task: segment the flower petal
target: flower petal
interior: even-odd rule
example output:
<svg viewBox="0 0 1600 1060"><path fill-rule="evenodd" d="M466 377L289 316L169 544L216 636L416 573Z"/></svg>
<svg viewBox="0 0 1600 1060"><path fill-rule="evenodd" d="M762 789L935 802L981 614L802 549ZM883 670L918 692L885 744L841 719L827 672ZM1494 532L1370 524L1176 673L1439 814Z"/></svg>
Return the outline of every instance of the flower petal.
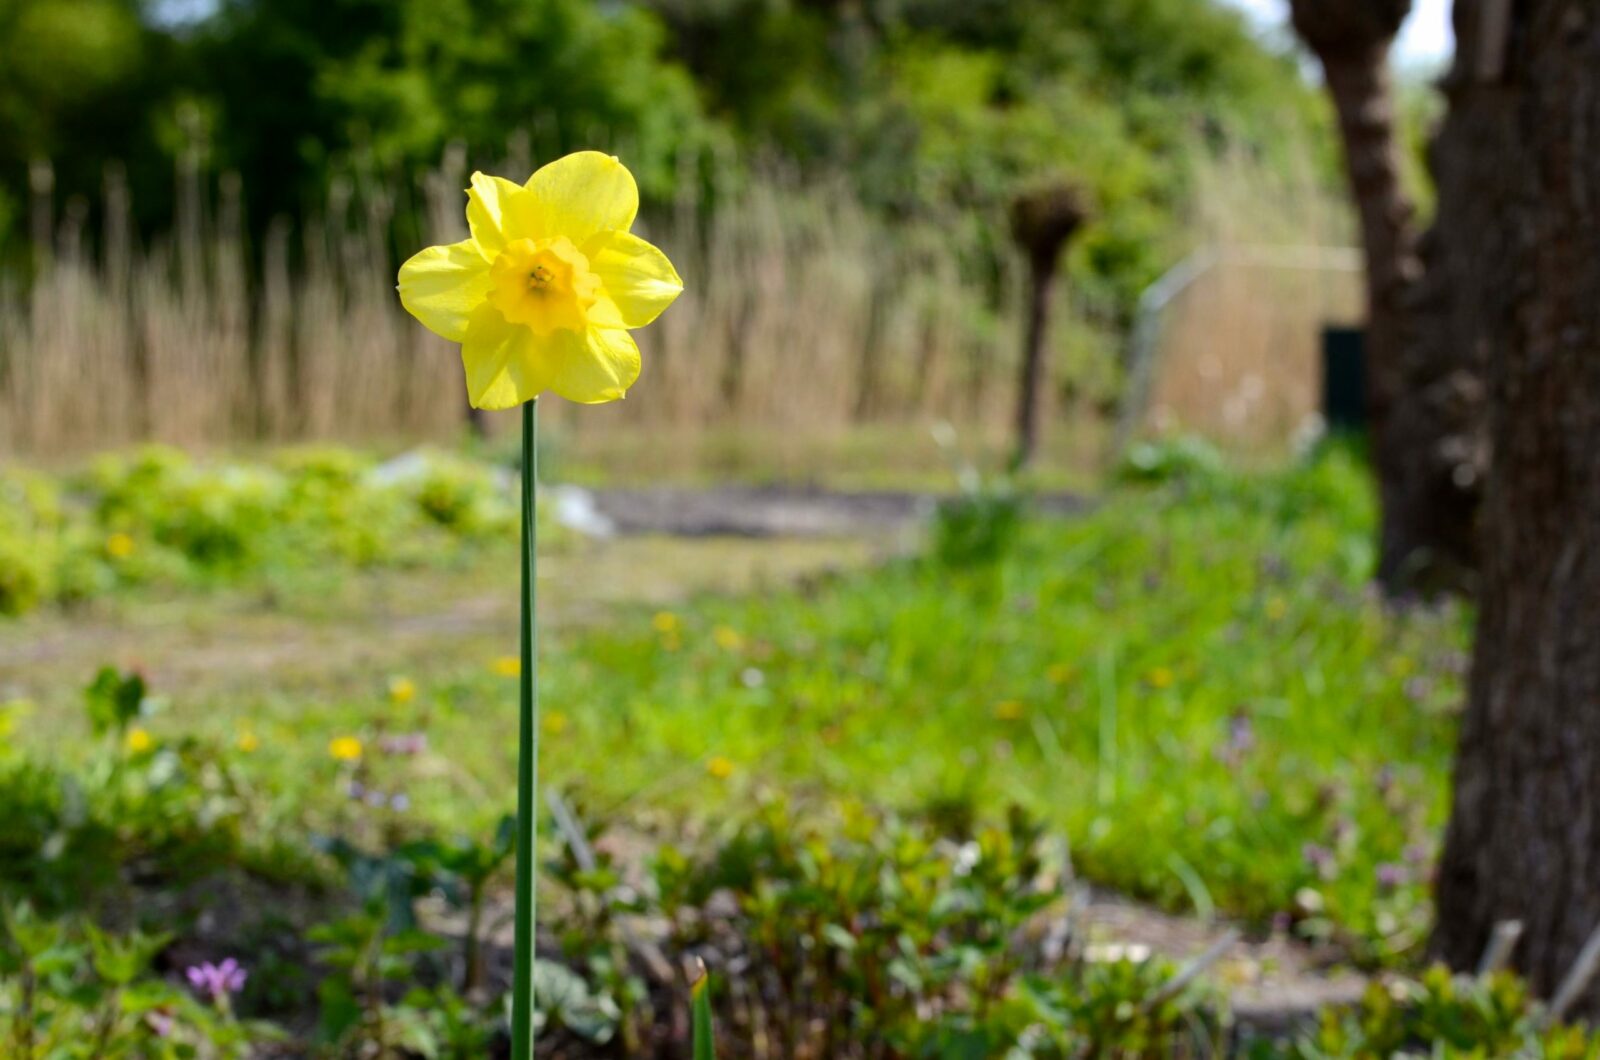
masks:
<svg viewBox="0 0 1600 1060"><path fill-rule="evenodd" d="M550 385L556 336L576 336L575 332L558 332L549 339L538 338L527 326L509 323L493 305L486 303L472 314L462 348L469 400L474 407L486 409L506 409L535 398Z"/></svg>
<svg viewBox="0 0 1600 1060"><path fill-rule="evenodd" d="M469 316L476 307L484 302L490 286L489 266L471 239L454 244L428 247L407 260L400 268L398 290L403 307L433 332L452 341L461 342L466 335Z"/></svg>
<svg viewBox="0 0 1600 1060"><path fill-rule="evenodd" d="M570 331L557 332L552 338L562 338L552 365L553 377L550 388L567 400L587 404L596 404L621 399L640 374L641 360L638 346L626 330L590 327L582 334Z"/></svg>
<svg viewBox="0 0 1600 1060"><path fill-rule="evenodd" d="M601 280L604 294L617 308L617 321L596 320L601 326L642 327L652 322L683 291L683 282L667 257L656 247L635 235L619 231L603 233L592 238L583 248L591 269Z"/></svg>
<svg viewBox="0 0 1600 1060"><path fill-rule="evenodd" d="M530 229L532 201L523 188L508 180L474 171L468 191L467 221L472 234L484 259L492 261L509 241L534 234Z"/></svg>
<svg viewBox="0 0 1600 1060"><path fill-rule="evenodd" d="M530 220L535 230L529 234L536 238L564 235L579 245L598 232L606 230L628 230L638 210L638 192L633 176L616 158L594 151L580 151L547 164L532 175L524 187L534 195Z"/></svg>

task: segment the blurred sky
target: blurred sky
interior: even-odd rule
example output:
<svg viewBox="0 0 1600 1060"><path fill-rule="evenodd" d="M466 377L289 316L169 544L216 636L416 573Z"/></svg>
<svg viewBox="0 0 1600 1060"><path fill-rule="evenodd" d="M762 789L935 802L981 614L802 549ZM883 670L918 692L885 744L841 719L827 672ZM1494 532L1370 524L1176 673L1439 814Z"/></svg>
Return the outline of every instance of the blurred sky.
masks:
<svg viewBox="0 0 1600 1060"><path fill-rule="evenodd" d="M1450 20L1451 0L1414 0L1414 9L1402 33L1398 47L1399 57L1404 64L1435 66L1448 59L1453 47L1453 37ZM1244 10L1264 26L1279 28L1287 25L1288 0L1222 0L1226 3Z"/></svg>

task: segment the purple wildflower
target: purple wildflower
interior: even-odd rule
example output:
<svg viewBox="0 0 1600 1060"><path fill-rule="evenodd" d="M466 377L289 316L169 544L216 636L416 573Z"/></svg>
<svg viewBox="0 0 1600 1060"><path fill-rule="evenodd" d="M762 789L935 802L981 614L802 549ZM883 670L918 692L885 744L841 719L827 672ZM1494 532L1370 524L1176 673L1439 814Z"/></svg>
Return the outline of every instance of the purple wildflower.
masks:
<svg viewBox="0 0 1600 1060"><path fill-rule="evenodd" d="M411 802L408 795L403 792L398 792L391 796L389 804L391 809L397 812L405 812L410 808Z"/></svg>
<svg viewBox="0 0 1600 1060"><path fill-rule="evenodd" d="M1334 854L1328 848L1315 843L1307 843L1302 846L1302 856L1306 863L1321 877L1328 878L1333 874L1334 860Z"/></svg>
<svg viewBox="0 0 1600 1060"><path fill-rule="evenodd" d="M242 989L248 977L247 971L231 956L216 964L208 962L188 967L185 973L190 985L203 995L207 995L215 1002L222 1002Z"/></svg>
<svg viewBox="0 0 1600 1060"><path fill-rule="evenodd" d="M383 736L379 742L380 749L387 754L406 756L414 756L422 754L427 750L427 737L425 733L416 732Z"/></svg>
<svg viewBox="0 0 1600 1060"><path fill-rule="evenodd" d="M1380 889L1387 891L1395 889L1406 881L1407 873L1403 866L1390 862L1385 862L1377 865L1375 869L1375 879Z"/></svg>

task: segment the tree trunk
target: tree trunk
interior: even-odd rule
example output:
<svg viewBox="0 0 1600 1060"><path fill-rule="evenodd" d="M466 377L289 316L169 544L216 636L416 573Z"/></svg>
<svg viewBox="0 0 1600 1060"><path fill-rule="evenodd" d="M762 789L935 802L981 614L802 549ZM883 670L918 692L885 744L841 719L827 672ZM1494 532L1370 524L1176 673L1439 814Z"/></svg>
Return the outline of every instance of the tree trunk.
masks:
<svg viewBox="0 0 1600 1060"><path fill-rule="evenodd" d="M1039 433L1039 422L1044 385L1044 347L1048 328L1050 295L1056 267L1055 258L1045 260L1034 259L1030 262L1028 310L1019 383L1014 466L1019 469L1029 467L1036 453Z"/></svg>
<svg viewBox="0 0 1600 1060"><path fill-rule="evenodd" d="M1502 164L1510 129L1508 94L1500 87L1500 34L1485 23L1485 9L1501 0L1455 0L1456 60L1441 86L1449 108L1430 150L1430 167L1437 191L1436 216L1420 247L1424 270L1411 308L1414 338L1403 360L1404 380L1393 414L1404 499L1392 515L1396 538L1418 545L1407 559L1406 584L1424 591L1474 591L1479 558L1478 513L1489 456L1484 378L1491 321L1500 315L1501 292L1487 280L1486 265L1506 253L1507 225L1500 209Z"/></svg>
<svg viewBox="0 0 1600 1060"><path fill-rule="evenodd" d="M1474 964L1496 920L1519 919L1526 925L1515 962L1540 994L1553 990L1600 919L1600 455L1600 150L1600 12L1592 0L1518 0L1511 8L1502 86L1515 138L1493 161L1503 169L1503 201L1493 203L1514 235L1484 265L1507 310L1491 319L1487 381L1493 461L1483 506L1483 576L1478 641L1456 769L1453 812L1439 875L1435 952L1459 968ZM1597 1010L1593 990L1581 1007L1590 1015Z"/></svg>
<svg viewBox="0 0 1600 1060"><path fill-rule="evenodd" d="M1358 211L1366 266L1366 404L1373 459L1379 486L1381 518L1378 579L1389 592L1406 589L1411 557L1430 548L1414 535L1425 521L1418 511L1427 503L1409 484L1404 448L1417 444L1395 415L1406 384L1403 360L1414 336L1410 312L1421 271L1413 205L1402 187L1388 56L1393 39L1410 9L1410 0L1292 0L1294 28L1319 59L1338 118L1349 186Z"/></svg>

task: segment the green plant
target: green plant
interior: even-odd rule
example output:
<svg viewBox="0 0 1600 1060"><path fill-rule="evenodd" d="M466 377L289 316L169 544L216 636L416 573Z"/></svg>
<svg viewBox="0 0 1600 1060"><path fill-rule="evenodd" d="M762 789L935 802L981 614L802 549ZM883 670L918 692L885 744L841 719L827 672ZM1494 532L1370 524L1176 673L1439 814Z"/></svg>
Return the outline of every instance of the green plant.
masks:
<svg viewBox="0 0 1600 1060"><path fill-rule="evenodd" d="M1292 1060L1374 1060L1426 1050L1436 1057L1539 1057L1551 1060L1586 1060L1600 1054L1600 1038L1583 1026L1548 1023L1525 986L1514 974L1502 971L1486 977L1455 976L1442 966L1433 966L1416 979L1394 976L1371 983L1358 1005L1325 1010L1319 1028L1288 1047L1284 1055Z"/></svg>
<svg viewBox="0 0 1600 1060"><path fill-rule="evenodd" d="M251 1055L251 1044L268 1042L279 1036L268 1026L237 1021L224 1000L210 1006L151 973L152 960L169 942L166 936L108 934L84 922L45 920L24 903L5 909L3 946L0 950L0 1041L14 1060L101 1060L192 1057L213 1060Z"/></svg>

